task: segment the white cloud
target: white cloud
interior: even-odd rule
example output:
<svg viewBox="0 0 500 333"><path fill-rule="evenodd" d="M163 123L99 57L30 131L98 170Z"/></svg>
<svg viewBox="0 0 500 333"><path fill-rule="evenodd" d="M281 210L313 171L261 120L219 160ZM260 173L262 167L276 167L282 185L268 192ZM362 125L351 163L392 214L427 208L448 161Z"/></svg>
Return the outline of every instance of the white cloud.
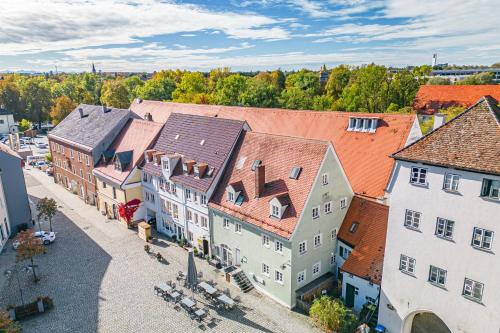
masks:
<svg viewBox="0 0 500 333"><path fill-rule="evenodd" d="M314 40L313 39L313 43L326 43L334 40L334 38L330 37L325 37L327 38L322 38Z"/></svg>
<svg viewBox="0 0 500 333"><path fill-rule="evenodd" d="M0 8L0 55L12 55L26 53L33 53L111 44L127 44L134 43L146 37L179 33L191 34L203 30L220 30L232 38L245 39L281 40L289 38L289 33L282 26L276 26L282 22L278 19L256 14L212 11L200 6L155 0L76 0L72 1L62 0L1 0Z"/></svg>

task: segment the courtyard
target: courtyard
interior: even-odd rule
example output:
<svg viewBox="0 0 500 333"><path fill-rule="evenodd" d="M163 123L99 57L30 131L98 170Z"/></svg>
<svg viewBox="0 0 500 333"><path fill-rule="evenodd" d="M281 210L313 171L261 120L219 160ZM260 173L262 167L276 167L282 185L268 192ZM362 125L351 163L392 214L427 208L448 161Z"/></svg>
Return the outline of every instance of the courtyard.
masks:
<svg viewBox="0 0 500 333"><path fill-rule="evenodd" d="M59 211L53 221L53 227L57 237L56 241L48 247L47 253L36 257L37 273L41 279L38 284L32 283L32 274L20 272L19 277L25 303L39 296L49 296L54 300L55 308L44 314L22 322L23 332L200 332L314 332L306 316L286 309L254 290L245 295L235 287L225 282L223 275L203 260L195 259L198 271L203 273L203 279L214 280L221 290L228 288L232 297L240 296L241 302L236 311L210 309L210 316L216 318L212 326L202 325L192 320L183 312L179 312L154 293L153 287L159 283L174 280L178 271L187 271L187 251L161 237L158 242L150 247L152 251L161 253L166 260L162 264L144 251L145 242L138 238L135 231L128 230L115 221L109 221L92 206L87 206L77 197L54 183L53 179L37 170L26 170L25 175L29 195L33 202L45 196L54 198L58 202ZM3 309L10 304L21 304L16 278L2 274L13 266L14 252L10 246L0 257L2 276L0 305ZM48 224L42 224L42 229L48 229Z"/></svg>

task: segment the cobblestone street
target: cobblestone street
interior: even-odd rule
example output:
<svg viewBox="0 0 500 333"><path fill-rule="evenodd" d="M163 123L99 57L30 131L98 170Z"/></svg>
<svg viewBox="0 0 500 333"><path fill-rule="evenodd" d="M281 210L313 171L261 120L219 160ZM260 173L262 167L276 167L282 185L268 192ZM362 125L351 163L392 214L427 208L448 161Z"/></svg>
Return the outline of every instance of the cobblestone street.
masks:
<svg viewBox="0 0 500 333"><path fill-rule="evenodd" d="M59 205L59 211L52 224L57 236L56 241L48 247L47 253L34 258L41 281L37 284L32 283L32 275L28 273L19 273L25 302L30 301L41 295L47 295L53 298L55 307L47 313L22 322L23 332L73 332L197 332L203 330L209 332L314 332L306 316L287 310L254 290L248 294L243 294L236 288L225 282L222 275L204 261L196 259L197 270L203 272L204 279L214 279L220 289L230 288L231 296L241 296L241 306L235 311L209 311L217 319L213 327L200 327L182 311L178 311L154 294L153 285L174 279L178 271L187 271L187 252L164 239L151 246L154 252L160 252L169 263L160 263L154 258L145 253L143 247L145 243L137 237L136 232L127 229L115 221L108 221L92 206L87 206L77 197L54 183L52 179L38 170L27 170L25 174L29 195L33 201L46 196L55 198ZM10 277L4 281L0 300L1 306L21 303L16 279ZM13 264L13 250L10 245L0 261L2 273ZM49 225L42 225L45 230Z"/></svg>

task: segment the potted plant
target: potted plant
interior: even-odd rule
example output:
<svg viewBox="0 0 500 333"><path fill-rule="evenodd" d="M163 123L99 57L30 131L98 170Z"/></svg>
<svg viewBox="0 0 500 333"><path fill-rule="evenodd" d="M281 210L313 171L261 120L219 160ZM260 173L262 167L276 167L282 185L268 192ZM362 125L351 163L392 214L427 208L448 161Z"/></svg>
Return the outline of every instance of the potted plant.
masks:
<svg viewBox="0 0 500 333"><path fill-rule="evenodd" d="M157 260L160 262L164 259L163 258L160 252L159 251L156 255Z"/></svg>
<svg viewBox="0 0 500 333"><path fill-rule="evenodd" d="M193 251L194 256L198 256L198 250L196 246L195 248L194 246Z"/></svg>
<svg viewBox="0 0 500 333"><path fill-rule="evenodd" d="M145 246L144 244L144 248L145 252L149 254L150 252L150 247L147 243Z"/></svg>
<svg viewBox="0 0 500 333"><path fill-rule="evenodd" d="M37 304L38 311L39 313L43 313L45 310L44 306L43 299L42 297L38 297L36 302Z"/></svg>

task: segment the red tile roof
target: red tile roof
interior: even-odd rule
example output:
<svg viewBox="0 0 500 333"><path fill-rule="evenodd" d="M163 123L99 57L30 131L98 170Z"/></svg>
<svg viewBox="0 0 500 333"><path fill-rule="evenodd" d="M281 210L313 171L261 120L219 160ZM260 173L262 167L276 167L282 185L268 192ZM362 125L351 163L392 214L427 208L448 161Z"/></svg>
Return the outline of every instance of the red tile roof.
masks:
<svg viewBox="0 0 500 333"><path fill-rule="evenodd" d="M498 101L488 96L482 98L474 105L447 123L394 154L395 159L418 162L441 166L492 174L500 175L500 109L497 105Z"/></svg>
<svg viewBox="0 0 500 333"><path fill-rule="evenodd" d="M142 161L144 152L149 147L150 147L164 125L162 124L154 122L136 119L129 120L124 127L108 149L108 150L112 150L116 153L132 151L132 159L130 164L122 171L115 169L113 162L110 162L106 164L101 160L98 166L94 169L97 174L101 175L121 184L137 164Z"/></svg>
<svg viewBox="0 0 500 333"><path fill-rule="evenodd" d="M371 197L380 197L384 195L384 191L390 176L394 162L388 155L404 147L415 119L415 115L368 114L362 113L334 112L299 111L295 110L203 105L148 101L138 103L134 101L130 107L132 111L142 117L148 112L153 116L153 121L164 122L172 112L183 113L188 113L232 119L245 120L253 131L281 135L292 136L329 141L333 144L353 189L355 193ZM375 133L350 132L346 131L350 117L374 117L379 118L379 124Z"/></svg>
<svg viewBox="0 0 500 333"><path fill-rule="evenodd" d="M315 179L322 161L329 146L329 142L251 132L247 132L234 154L216 193L210 203L211 207L236 217L287 239L292 235ZM265 185L263 193L259 198L255 198L255 172L251 170L252 165L255 160L261 160L265 170ZM277 197L284 200L286 195L286 199L288 206L280 220L270 217L270 210L269 201ZM242 204L238 205L227 201L227 193L226 189L229 184L236 184L241 191L244 199ZM297 180L288 178L294 165L303 167Z"/></svg>
<svg viewBox="0 0 500 333"><path fill-rule="evenodd" d="M380 285L381 282L384 256L389 207L371 200L354 195L337 237L345 243L353 248L352 252L341 268L342 271L358 276ZM353 223L359 223L355 232L351 233L350 229Z"/></svg>
<svg viewBox="0 0 500 333"><path fill-rule="evenodd" d="M484 96L489 95L498 100L500 100L500 85L422 85L419 90L414 101L414 108L417 112L425 114L433 114L442 108L446 108L452 106L462 106L467 108L475 104L477 100Z"/></svg>

